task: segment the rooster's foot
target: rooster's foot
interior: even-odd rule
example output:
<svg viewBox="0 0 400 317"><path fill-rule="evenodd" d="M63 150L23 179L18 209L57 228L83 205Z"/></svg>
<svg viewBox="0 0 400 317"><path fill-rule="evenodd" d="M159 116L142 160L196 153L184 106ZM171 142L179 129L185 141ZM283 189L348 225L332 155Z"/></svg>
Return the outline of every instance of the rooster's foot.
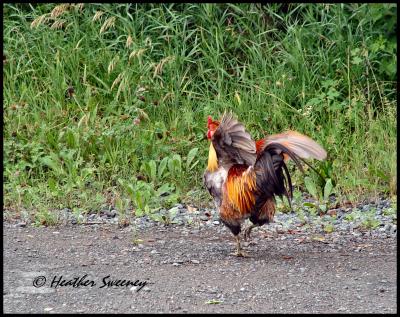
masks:
<svg viewBox="0 0 400 317"><path fill-rule="evenodd" d="M253 224L251 225L247 228L244 231L244 241L246 241L247 242L250 238L251 231L253 228L259 226L257 225Z"/></svg>

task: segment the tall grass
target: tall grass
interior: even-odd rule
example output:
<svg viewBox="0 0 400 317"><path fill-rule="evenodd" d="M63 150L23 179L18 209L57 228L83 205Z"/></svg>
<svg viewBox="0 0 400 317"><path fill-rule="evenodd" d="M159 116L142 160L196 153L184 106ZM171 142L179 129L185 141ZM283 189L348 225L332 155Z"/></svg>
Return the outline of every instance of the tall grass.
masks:
<svg viewBox="0 0 400 317"><path fill-rule="evenodd" d="M294 5L218 4L94 4L57 5L51 4L8 4L4 7L4 32L3 74L4 82L4 196L7 209L13 211L52 209L65 207L97 210L103 205L116 203L135 209L135 194L129 194L128 185L136 182L153 183L146 173L145 162L152 161L158 166L164 158L175 154L185 160L191 149L198 148L195 167L176 174L171 171L165 177L176 200L203 202L209 198L202 188L202 173L206 164L208 146L204 137L207 114L218 118L225 109L232 109L255 138L289 129L295 129L312 137L325 147L329 154L327 163L312 163L321 170L326 169L335 186L334 193L341 199L361 199L366 196L396 194L396 89L397 79L396 4L298 4ZM302 175L295 174L295 185L304 190Z"/></svg>

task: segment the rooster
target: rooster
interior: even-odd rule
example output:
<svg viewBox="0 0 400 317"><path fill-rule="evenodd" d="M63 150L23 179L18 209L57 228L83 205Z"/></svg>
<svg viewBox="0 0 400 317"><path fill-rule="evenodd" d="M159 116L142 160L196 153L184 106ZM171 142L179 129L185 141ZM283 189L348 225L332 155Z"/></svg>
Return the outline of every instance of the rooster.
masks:
<svg viewBox="0 0 400 317"><path fill-rule="evenodd" d="M253 228L273 221L275 210L275 196L287 196L290 205L292 194L292 185L290 175L285 162L291 158L302 171L300 160L311 158L322 160L326 158L326 151L318 144L307 136L295 131L289 131L279 134L270 135L256 142L252 138L241 123L236 120L231 113L225 113L220 121L213 121L209 115L207 124L208 128L207 137L211 141L209 151L208 163L203 179L205 186L213 198L223 224L227 226L236 238L236 256L247 256L241 248L239 235L242 223L248 218L252 224L244 230L244 239L248 239Z"/></svg>

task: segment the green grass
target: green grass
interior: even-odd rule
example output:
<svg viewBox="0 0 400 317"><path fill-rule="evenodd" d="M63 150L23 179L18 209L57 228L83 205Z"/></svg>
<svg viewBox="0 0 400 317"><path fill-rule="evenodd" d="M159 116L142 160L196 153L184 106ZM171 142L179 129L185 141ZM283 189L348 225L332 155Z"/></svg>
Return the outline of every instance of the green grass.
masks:
<svg viewBox="0 0 400 317"><path fill-rule="evenodd" d="M380 194L391 196L396 195L396 89L397 79L396 4L297 4L293 5L213 4L91 4L66 6L50 4L4 4L4 55L3 59L4 99L4 207L14 215L28 212L33 215L67 207L83 212L97 211L104 205L118 205L122 212L149 212L163 206L167 208L178 201L205 204L211 200L202 186L202 174L206 164L208 144L205 138L207 114L218 118L226 109L233 110L255 138L291 129L307 134L325 147L329 153L327 163L311 162L326 178L332 180L333 191L340 200L356 200ZM293 178L297 190L306 190L303 176L296 171ZM74 95L66 99L66 89L74 87ZM196 147L198 151L192 159L188 153ZM318 184L318 177L309 171L308 175Z"/></svg>

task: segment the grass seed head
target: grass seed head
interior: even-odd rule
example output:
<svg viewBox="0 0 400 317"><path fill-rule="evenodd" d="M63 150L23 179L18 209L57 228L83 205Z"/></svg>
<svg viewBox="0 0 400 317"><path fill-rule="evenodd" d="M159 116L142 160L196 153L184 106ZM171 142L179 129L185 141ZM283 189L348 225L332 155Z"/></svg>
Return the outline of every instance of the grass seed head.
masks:
<svg viewBox="0 0 400 317"><path fill-rule="evenodd" d="M32 21L31 26L30 24L31 29L39 27L40 25L47 22L49 18L47 15L48 14L44 14L36 18Z"/></svg>
<svg viewBox="0 0 400 317"><path fill-rule="evenodd" d="M94 22L100 19L101 17L104 13L104 12L99 10L97 11L96 12L92 20Z"/></svg>
<svg viewBox="0 0 400 317"><path fill-rule="evenodd" d="M69 10L69 9L71 5L69 4L59 4L61 5L57 5L51 12L50 15L52 18L56 18L64 13Z"/></svg>
<svg viewBox="0 0 400 317"><path fill-rule="evenodd" d="M119 60L119 56L117 54L111 61L108 66L108 74L110 74L114 69L116 65Z"/></svg>
<svg viewBox="0 0 400 317"><path fill-rule="evenodd" d="M100 34L104 33L107 30L115 26L116 17L111 17L107 19L102 26L100 30Z"/></svg>
<svg viewBox="0 0 400 317"><path fill-rule="evenodd" d="M154 71L153 78L162 74L163 69L165 64L174 60L175 59L174 56L167 56L167 57L161 60L155 67Z"/></svg>
<svg viewBox="0 0 400 317"><path fill-rule="evenodd" d="M66 21L66 20L61 19L59 20L55 20L53 24L52 24L50 28L54 30L56 30L64 28Z"/></svg>
<svg viewBox="0 0 400 317"><path fill-rule="evenodd" d="M131 47L133 43L133 40L130 34L127 38L126 43L126 47L129 48Z"/></svg>

